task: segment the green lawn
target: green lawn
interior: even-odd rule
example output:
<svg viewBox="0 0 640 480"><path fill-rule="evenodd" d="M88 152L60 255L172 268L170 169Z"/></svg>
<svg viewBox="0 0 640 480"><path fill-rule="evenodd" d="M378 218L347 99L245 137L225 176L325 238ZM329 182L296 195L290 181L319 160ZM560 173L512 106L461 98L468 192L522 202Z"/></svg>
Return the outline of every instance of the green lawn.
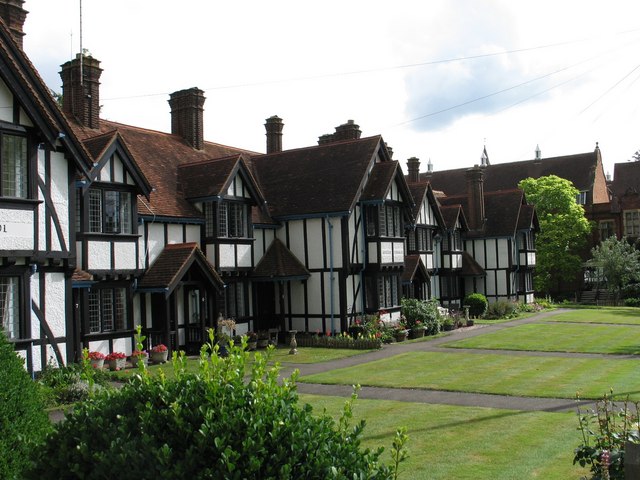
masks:
<svg viewBox="0 0 640 480"><path fill-rule="evenodd" d="M402 465L400 480L467 480L490 479L494 480L533 479L558 480L577 479L587 474L587 470L572 466L573 450L580 442L576 414L560 413L522 412L482 408L459 407L358 399L354 407L354 418L366 418L367 424L364 433L364 446L372 448L385 446L385 460L389 460L389 450L397 427L404 426L408 428L409 459ZM332 397L301 395L301 400L312 405L317 412L325 408L332 415L340 414L344 399Z"/></svg>
<svg viewBox="0 0 640 480"><path fill-rule="evenodd" d="M560 322L599 323L614 324L619 324L640 325L640 309L636 308L626 307L609 308L603 307L601 308L583 309L575 310L550 317L547 321Z"/></svg>
<svg viewBox="0 0 640 480"><path fill-rule="evenodd" d="M640 354L640 327L628 325L609 325L578 323L565 323L558 322L552 323L530 324L509 328L495 332L445 344L446 347L459 348L510 350L571 352L617 354Z"/></svg>
<svg viewBox="0 0 640 480"><path fill-rule="evenodd" d="M616 396L624 397L628 395L632 400L640 400L640 385L638 379L639 360L602 359L547 357L453 352L449 353L427 352L411 352L353 367L302 377L301 382L333 384L359 385L399 388L420 388L424 389L538 397L574 399L578 392L581 398L599 399L612 388Z"/></svg>

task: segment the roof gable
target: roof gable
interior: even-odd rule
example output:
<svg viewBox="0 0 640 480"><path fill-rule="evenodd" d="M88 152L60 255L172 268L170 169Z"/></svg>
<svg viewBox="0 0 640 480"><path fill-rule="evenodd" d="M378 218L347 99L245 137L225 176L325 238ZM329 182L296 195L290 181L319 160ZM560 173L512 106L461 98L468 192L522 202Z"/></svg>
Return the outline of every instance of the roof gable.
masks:
<svg viewBox="0 0 640 480"><path fill-rule="evenodd" d="M310 273L303 264L284 244L281 240L275 238L255 268L251 278L255 281L277 281L300 280L308 278Z"/></svg>

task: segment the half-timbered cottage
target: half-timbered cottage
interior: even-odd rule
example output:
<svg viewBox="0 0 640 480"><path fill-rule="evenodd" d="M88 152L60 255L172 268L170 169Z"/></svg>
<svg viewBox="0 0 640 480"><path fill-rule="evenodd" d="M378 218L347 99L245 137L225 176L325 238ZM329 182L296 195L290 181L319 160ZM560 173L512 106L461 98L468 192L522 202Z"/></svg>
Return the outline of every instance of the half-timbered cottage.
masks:
<svg viewBox="0 0 640 480"><path fill-rule="evenodd" d="M73 306L71 285L75 264L75 174L89 175L92 163L84 146L77 141L51 94L22 50L22 28L26 13L21 7L21 2L9 2L0 11L0 133L0 263L0 314L3 331L26 362L26 368L30 371L42 369L51 359L61 364L74 359L76 346L76 326L73 321Z"/></svg>

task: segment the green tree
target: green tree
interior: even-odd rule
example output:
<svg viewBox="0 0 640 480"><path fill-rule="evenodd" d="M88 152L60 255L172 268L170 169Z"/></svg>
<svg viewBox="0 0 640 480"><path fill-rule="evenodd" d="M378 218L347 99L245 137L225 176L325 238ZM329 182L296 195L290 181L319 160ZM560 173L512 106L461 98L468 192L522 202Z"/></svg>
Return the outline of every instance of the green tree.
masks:
<svg viewBox="0 0 640 480"><path fill-rule="evenodd" d="M579 192L570 181L553 175L537 178L528 178L520 182L519 186L525 193L528 202L535 205L541 230L536 239L536 270L534 278L535 291L546 293L560 291L560 286L568 282L573 282L582 268L583 261L580 254L585 247L591 228L589 221L585 217L583 207L577 203L576 198Z"/></svg>
<svg viewBox="0 0 640 480"><path fill-rule="evenodd" d="M7 479L22 478L22 471L29 463L30 456L35 444L42 441L45 435L51 428L38 385L31 379L24 367L24 362L16 355L13 345L6 340L4 333L0 330L0 478Z"/></svg>
<svg viewBox="0 0 640 480"><path fill-rule="evenodd" d="M619 240L613 236L604 240L597 246L592 249L592 259L588 262L590 266L598 268L606 280L608 290L614 294L616 299L620 298L620 294L625 287L632 283L636 283L640 281L640 253L635 246L629 243L626 238Z"/></svg>
<svg viewBox="0 0 640 480"><path fill-rule="evenodd" d="M398 463L387 466L379 461L381 450L371 451L360 446L364 422L350 426L352 400L346 403L342 416L337 423L327 414L314 414L309 405L299 406L294 377L280 380L277 367L267 367L267 358L258 353L249 368L247 347L230 346L230 356L221 359L211 331L210 341L201 352L199 372L188 374L183 356L174 355L175 380L168 380L162 376L151 378L143 365L134 380L122 388L100 391L76 407L47 439L47 443L35 451L35 465L25 478L42 479L93 478L98 471L100 478L134 479L153 478L198 479L202 478L239 479L251 478L296 479L355 478L392 479ZM392 458L404 457L402 450L404 443L403 431L399 431L392 449Z"/></svg>

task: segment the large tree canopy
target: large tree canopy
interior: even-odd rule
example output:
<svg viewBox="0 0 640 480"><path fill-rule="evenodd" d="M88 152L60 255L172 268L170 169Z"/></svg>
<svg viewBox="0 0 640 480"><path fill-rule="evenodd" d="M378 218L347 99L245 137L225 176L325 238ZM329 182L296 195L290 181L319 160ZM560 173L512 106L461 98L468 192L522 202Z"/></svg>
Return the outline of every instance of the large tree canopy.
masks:
<svg viewBox="0 0 640 480"><path fill-rule="evenodd" d="M583 207L577 203L576 198L579 192L570 181L554 175L550 175L536 179L528 178L520 182L519 186L525 193L528 202L535 204L540 226L540 231L537 237L537 249L536 270L534 281L536 291L547 293L559 291L562 284L573 281L581 270L583 261L580 255L581 250L585 247L588 235L591 230L591 225L585 217Z"/></svg>
<svg viewBox="0 0 640 480"><path fill-rule="evenodd" d="M640 281L640 253L635 246L629 243L626 238L619 240L615 237L609 237L592 249L592 258L589 263L593 266L600 269L607 282L608 289L618 297L623 289L628 285Z"/></svg>

